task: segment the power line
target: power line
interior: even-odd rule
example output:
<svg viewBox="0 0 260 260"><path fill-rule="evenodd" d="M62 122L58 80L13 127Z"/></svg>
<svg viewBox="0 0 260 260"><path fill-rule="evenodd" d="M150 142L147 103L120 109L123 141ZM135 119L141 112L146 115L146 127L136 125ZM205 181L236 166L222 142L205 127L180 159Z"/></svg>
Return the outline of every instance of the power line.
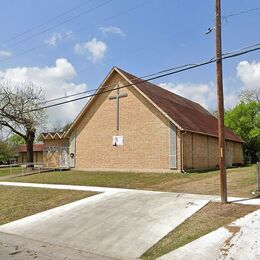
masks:
<svg viewBox="0 0 260 260"><path fill-rule="evenodd" d="M91 12L92 11L104 6L105 5L112 1L113 0L109 0L89 9L68 19L61 22L57 24L45 29L30 36L12 44L6 47L5 49L16 46L17 45L24 42L36 37L37 36L42 34L62 25L78 18Z"/></svg>
<svg viewBox="0 0 260 260"><path fill-rule="evenodd" d="M98 88L94 88L96 89L93 89L77 93L61 97L50 99L43 102L40 104L44 104L59 100L64 99L65 99L76 96L93 92L97 90L98 90ZM138 79L142 78L142 79L156 75L164 73L170 71L179 69L185 67L193 65L196 65L194 64L186 64L184 65L175 67L168 69L162 70L158 72L143 76L139 77L135 77L134 79ZM115 87L118 84L112 84L114 85L104 86L103 88Z"/></svg>
<svg viewBox="0 0 260 260"><path fill-rule="evenodd" d="M162 75L156 76L150 78L145 80L141 80L133 83L131 83L117 87L116 89L126 88L127 87L142 83L154 80L159 78L168 76L174 74L191 69L198 67L215 62L215 60L211 60L209 61L194 65L192 67L186 68L181 69L173 72L169 72ZM91 97L109 92L114 90L115 89L106 90L101 92L88 95L70 100L65 101L50 105L45 106L38 108L32 109L28 111L25 111L24 113L36 111L53 107L61 105L68 103L77 101ZM114 86L112 85L108 85L104 87L107 88ZM95 89L98 90L98 89L99 88Z"/></svg>
<svg viewBox="0 0 260 260"><path fill-rule="evenodd" d="M228 15L224 15L223 14L222 19L227 21L228 18L240 15L246 14L251 12L260 10L260 7L255 7L257 8L247 9L249 10L240 11L236 13L232 13Z"/></svg>
<svg viewBox="0 0 260 260"><path fill-rule="evenodd" d="M144 5L150 3L150 1L145 1L145 3L140 4L136 5L131 8L124 10L116 14L104 19L100 20L100 21L87 26L85 26L79 29L74 31L74 33L82 32L83 31L90 28L102 23L113 19L124 15L135 10ZM34 47L26 50L22 52L7 58L0 59L0 61L5 61L13 59L17 57L19 57L31 52L32 52L42 47L45 47L45 44L41 44L39 45ZM72 32L65 35L61 35L60 39L65 39L71 36L73 34Z"/></svg>
<svg viewBox="0 0 260 260"><path fill-rule="evenodd" d="M250 48L252 48L260 46L260 43L256 43L258 44L250 45L247 46L233 51L224 53L222 56L233 54L239 52L246 50Z"/></svg>
<svg viewBox="0 0 260 260"><path fill-rule="evenodd" d="M22 36L38 29L58 19L63 16L76 10L84 6L94 0L88 0L72 8L67 10L67 11L61 13L49 19L44 22L30 28L14 36L13 36L6 40L0 43L0 45L2 45L9 42L14 40Z"/></svg>
<svg viewBox="0 0 260 260"><path fill-rule="evenodd" d="M225 15L221 16L223 22L225 20L227 24L228 20L228 18L235 16L241 15L255 11L256 11L260 10L260 7L255 7L257 8L254 8L242 11L236 13L232 13L228 15ZM204 33L207 34L211 33L211 31L215 29L215 26L211 26L207 29L209 30ZM215 16L214 19L211 20L215 20ZM222 26L224 25L226 24L222 24Z"/></svg>
<svg viewBox="0 0 260 260"><path fill-rule="evenodd" d="M97 90L98 90L98 88L94 88L96 89L93 89L65 96L51 99L45 101L40 104L44 104L60 100L65 99L76 96L93 92ZM156 75L171 71L195 65L197 64L185 64L185 65L174 67L167 69L162 70L151 74L139 77L134 78L136 79L138 79L142 78L142 79ZM256 43L258 44L249 45L245 47L238 49L234 51L226 52L222 54L222 58L223 58L228 55L235 54L245 50L259 46L260 46L260 43ZM104 86L104 88L110 87L114 87L116 84L108 86ZM214 61L215 59L215 57L214 57L210 59L210 61Z"/></svg>
<svg viewBox="0 0 260 260"><path fill-rule="evenodd" d="M120 86L116 88L116 89L120 89L150 81L160 78L168 76L199 67L213 63L217 60L214 58L210 59L210 60L196 64L186 67L181 68L181 69L169 72L167 72L161 75L154 76L147 79L144 79L136 78L140 80L135 82ZM65 101L50 105L45 106L38 108L32 109L28 111L23 112L25 113L32 112L57 106L77 101L91 97L109 92L114 90L114 89L107 90L97 93L97 92L93 94L82 97L77 98L70 100ZM239 56L258 50L260 50L260 47L255 47L255 48L248 50L242 51L238 53L227 55L221 58L221 60L227 59ZM159 74L159 72L155 73L152 74L156 75L154 74ZM112 86L113 85L109 86L106 86L107 88ZM168 71L172 70L168 69Z"/></svg>

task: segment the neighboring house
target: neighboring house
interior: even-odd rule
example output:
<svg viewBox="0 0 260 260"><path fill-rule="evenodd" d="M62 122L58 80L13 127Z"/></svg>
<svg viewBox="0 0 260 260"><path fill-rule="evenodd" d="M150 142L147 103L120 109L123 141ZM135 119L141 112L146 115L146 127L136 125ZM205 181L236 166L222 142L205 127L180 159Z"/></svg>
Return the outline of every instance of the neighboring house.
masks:
<svg viewBox="0 0 260 260"><path fill-rule="evenodd" d="M34 162L37 163L42 164L43 162L43 144L34 144L33 147L33 154ZM26 144L21 144L23 145L19 145L17 149L18 159L18 163L27 163L27 148Z"/></svg>
<svg viewBox="0 0 260 260"><path fill-rule="evenodd" d="M61 148L57 158L62 158L62 147L67 148L67 161L70 166L78 170L115 171L178 171L196 169L218 168L218 144L217 119L199 104L182 97L148 82L144 82L124 88L115 89L124 84L132 84L140 80L134 76L120 69L115 67L110 72L100 86L95 95L90 99L67 132L55 137L53 133L41 135L46 137L42 138L45 147L50 147L59 139L59 144L53 146ZM226 139L226 165L230 166L243 163L243 145L244 141L226 127L225 131ZM113 91L108 91L107 86L112 86ZM44 163L49 163L46 158Z"/></svg>
<svg viewBox="0 0 260 260"><path fill-rule="evenodd" d="M66 133L62 132L51 132L47 133L42 133L39 140L43 141L44 145L43 150L43 158L44 166L47 167L63 167L68 168L70 164L69 163L69 139L64 137Z"/></svg>

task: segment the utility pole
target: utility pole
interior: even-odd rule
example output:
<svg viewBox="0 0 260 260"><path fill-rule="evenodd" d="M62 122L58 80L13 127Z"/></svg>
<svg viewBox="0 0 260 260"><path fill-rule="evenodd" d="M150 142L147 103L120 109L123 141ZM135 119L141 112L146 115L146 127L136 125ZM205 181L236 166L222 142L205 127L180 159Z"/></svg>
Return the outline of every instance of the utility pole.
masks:
<svg viewBox="0 0 260 260"><path fill-rule="evenodd" d="M219 159L221 191L221 203L227 203L227 181L226 177L225 154L225 144L224 121L224 112L223 89L222 66L222 61L221 26L221 0L215 0L215 4L216 26L216 60L217 82L217 89L218 111L218 129L219 151Z"/></svg>

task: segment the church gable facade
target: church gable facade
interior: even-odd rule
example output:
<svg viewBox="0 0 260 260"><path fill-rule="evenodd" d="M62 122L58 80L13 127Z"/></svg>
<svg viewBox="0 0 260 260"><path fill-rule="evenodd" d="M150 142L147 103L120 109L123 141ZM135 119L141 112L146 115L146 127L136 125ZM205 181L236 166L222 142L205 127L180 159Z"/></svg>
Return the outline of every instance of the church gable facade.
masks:
<svg viewBox="0 0 260 260"><path fill-rule="evenodd" d="M129 84L117 71L113 71L107 80L104 84L104 88L100 88L101 92L105 90L105 86L113 86L113 90L94 97L89 103L84 112L75 124L70 131L75 133L75 168L85 170L126 170L128 171L141 169L146 170L168 169L171 167L170 162L170 149L176 151L171 153L176 155L174 159L176 161L177 146L177 140L176 127L157 109L139 92L133 86L117 90L117 84ZM176 132L171 135L174 140L173 144L170 148L169 140L171 131ZM173 169L178 169L177 161L172 164ZM118 94L119 91L119 102L115 98Z"/></svg>
<svg viewBox="0 0 260 260"><path fill-rule="evenodd" d="M198 104L152 84L147 82L133 84L141 80L119 68L113 68L100 86L95 95L91 98L63 137L68 141L68 160L70 167L78 170L99 171L136 171L151 172L164 171L179 172L184 170L216 168L218 164L217 120L206 110ZM230 130L226 128L226 165L231 166L243 163L243 141ZM119 87L128 84L128 87Z"/></svg>

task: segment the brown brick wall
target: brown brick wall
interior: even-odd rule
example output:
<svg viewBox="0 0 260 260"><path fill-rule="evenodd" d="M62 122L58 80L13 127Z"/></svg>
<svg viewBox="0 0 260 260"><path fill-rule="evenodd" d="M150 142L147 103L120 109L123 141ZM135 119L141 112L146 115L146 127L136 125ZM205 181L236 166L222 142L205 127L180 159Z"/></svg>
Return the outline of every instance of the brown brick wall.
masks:
<svg viewBox="0 0 260 260"><path fill-rule="evenodd" d="M234 163L242 163L243 161L243 145L240 143L234 143Z"/></svg>
<svg viewBox="0 0 260 260"><path fill-rule="evenodd" d="M192 151L193 147L193 141L192 139L193 137L191 133L190 133L187 132L182 135L183 139L183 163L184 169L188 169L193 167L193 155Z"/></svg>
<svg viewBox="0 0 260 260"><path fill-rule="evenodd" d="M116 100L109 100L109 96L114 96L116 91L109 92L95 97L96 99L76 127L76 168L79 169L139 169L169 169L169 121L136 90L132 87L120 89L120 93L127 93L128 96L120 99L120 131L116 130ZM112 146L112 136L119 135L124 136L124 145L116 147ZM109 85L119 82L124 83L124 79L115 73L105 85ZM177 147L181 142L177 140Z"/></svg>
<svg viewBox="0 0 260 260"><path fill-rule="evenodd" d="M215 168L219 165L218 156L218 139L213 137L209 137L209 167L211 168Z"/></svg>
<svg viewBox="0 0 260 260"><path fill-rule="evenodd" d="M203 168L207 168L209 167L208 162L208 140L207 136L205 136L197 134L193 134L193 168L198 169Z"/></svg>
<svg viewBox="0 0 260 260"><path fill-rule="evenodd" d="M214 137L193 133L185 133L183 135L184 159L183 157L184 165L184 169L197 169L216 168L218 165L218 139ZM226 163L227 167L231 166L235 163L243 163L243 153L242 144L228 140L226 143Z"/></svg>
<svg viewBox="0 0 260 260"><path fill-rule="evenodd" d="M34 152L33 154L34 162L37 163L42 163L43 161L43 152ZM27 153L25 152L21 153L19 153L18 159L18 163L27 163Z"/></svg>

